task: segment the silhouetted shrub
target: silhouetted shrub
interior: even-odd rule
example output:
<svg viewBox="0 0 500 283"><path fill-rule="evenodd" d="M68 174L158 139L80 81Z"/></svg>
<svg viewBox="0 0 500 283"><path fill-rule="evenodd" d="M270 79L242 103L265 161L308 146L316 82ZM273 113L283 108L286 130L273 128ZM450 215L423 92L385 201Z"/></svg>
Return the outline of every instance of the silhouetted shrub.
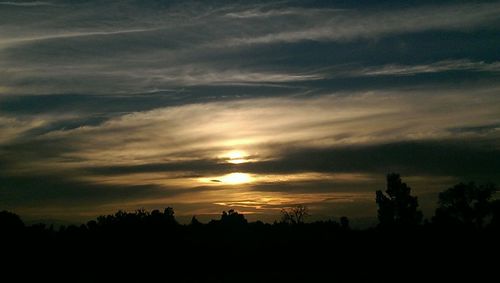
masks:
<svg viewBox="0 0 500 283"><path fill-rule="evenodd" d="M15 214L7 211L0 211L0 228L1 234L6 235L10 235L19 233L23 230L25 226L23 222L18 215Z"/></svg>
<svg viewBox="0 0 500 283"><path fill-rule="evenodd" d="M493 216L494 209L491 201L493 194L498 190L493 184L479 185L479 186L472 182L470 183L460 183L439 194L439 204L434 219L434 223L444 226L460 226L472 228L482 228L489 217Z"/></svg>
<svg viewBox="0 0 500 283"><path fill-rule="evenodd" d="M349 230L350 228L349 219L346 217L344 216L340 218L340 224L341 228L345 230Z"/></svg>
<svg viewBox="0 0 500 283"><path fill-rule="evenodd" d="M229 212L223 211L220 221L220 224L228 226L237 226L246 225L247 221L243 215L232 209L228 211Z"/></svg>

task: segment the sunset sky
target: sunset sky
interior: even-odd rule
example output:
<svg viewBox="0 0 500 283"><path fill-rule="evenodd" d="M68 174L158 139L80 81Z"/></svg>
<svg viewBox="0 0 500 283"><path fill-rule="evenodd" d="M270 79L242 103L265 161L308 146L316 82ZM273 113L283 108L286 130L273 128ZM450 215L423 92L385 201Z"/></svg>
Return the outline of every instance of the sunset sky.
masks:
<svg viewBox="0 0 500 283"><path fill-rule="evenodd" d="M30 220L47 219L81 222L101 214L127 210L173 207L178 217L216 217L222 210L235 209L247 214L249 219L275 220L281 208L295 204L306 204L315 218L347 216L354 218L376 217L375 191L385 188L385 174L397 171L412 188L426 216L430 218L439 192L460 181L500 182L500 1L274 1L67 1L0 1L0 210L8 209Z"/></svg>

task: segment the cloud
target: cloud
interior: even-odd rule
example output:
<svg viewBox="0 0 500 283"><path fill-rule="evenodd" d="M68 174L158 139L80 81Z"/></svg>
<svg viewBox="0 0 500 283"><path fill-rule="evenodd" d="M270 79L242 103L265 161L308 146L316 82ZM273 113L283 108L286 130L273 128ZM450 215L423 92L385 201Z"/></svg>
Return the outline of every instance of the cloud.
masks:
<svg viewBox="0 0 500 283"><path fill-rule="evenodd" d="M4 117L0 116L0 145L5 144L11 142L17 138L21 137L23 134L27 133L31 130L44 126L53 121L46 119L25 119L25 120L14 117Z"/></svg>
<svg viewBox="0 0 500 283"><path fill-rule="evenodd" d="M311 72L279 72L267 70L224 69L226 68L186 65L173 68L144 68L136 67L132 69L126 67L122 70L110 69L109 66L93 67L89 69L84 66L76 69L58 69L42 72L43 69L28 69L13 71L3 71L4 77L12 84L10 88L4 90L4 95L15 94L18 89L22 94L37 91L38 95L59 94L67 93L76 88L81 92L104 95L141 94L152 92L186 92L186 88L198 86L249 86L266 88L285 87L294 88L288 84L312 81L323 80L322 74ZM52 77L48 83L46 76ZM182 99L182 95L178 95L177 99ZM0 88L0 95L3 93ZM75 78L80 79L75 82ZM20 78L18 74L22 74Z"/></svg>
<svg viewBox="0 0 500 283"><path fill-rule="evenodd" d="M468 143L461 142L453 141L431 141L397 142L378 145L337 147L324 149L298 148L281 153L280 159L254 164L248 164L248 171L244 163L238 170L243 170L247 172L270 173L323 172L327 173L362 172L383 175L388 172L399 172L405 175L418 176L452 176L466 180L472 178L488 179L498 181L496 170L500 165L499 161L500 153L496 144L476 142L472 140Z"/></svg>
<svg viewBox="0 0 500 283"><path fill-rule="evenodd" d="M219 157L233 150L245 151L260 166L266 169L253 168L251 163L238 165L254 172L279 172L287 162L291 171L317 171L322 165L328 171L330 167L320 162L310 167L304 162L284 159L283 163L273 163L293 148L309 148L311 156L316 156L313 149L319 149L316 160L322 160L321 156L332 156L333 161L344 152L341 148L351 148L368 154L373 146L404 142L409 142L407 147L399 147L402 156L408 155L411 147L419 148L419 141L466 140L476 143L497 138L499 133L495 126L488 131L458 131L453 129L468 129L498 124L498 97L495 89L451 91L436 93L432 91L413 91L375 92L328 95L312 97L251 99L193 104L163 108L111 117L99 124L38 132L31 129L31 136L26 134L9 145L9 153L4 156L12 156L11 170L18 171L30 170L56 172L62 168L115 167L124 174L135 172L128 169L147 172L172 171L202 174L228 172L235 169L234 165L217 165L227 162ZM350 158L346 157L336 172L341 172L348 167ZM390 147L386 149L375 147L374 151L390 151ZM432 147L427 147L425 152L432 153ZM21 124L17 132L23 133ZM349 170L362 170L360 166ZM377 168L365 168L368 172ZM105 169L99 175L106 175Z"/></svg>
<svg viewBox="0 0 500 283"><path fill-rule="evenodd" d="M451 5L421 7L395 11L384 11L372 12L367 14L350 11L338 14L336 10L331 14L316 18L312 24L286 30L272 31L268 30L267 34L230 39L226 44L266 44L284 42L295 42L307 40L314 41L346 41L360 39L370 39L393 34L420 32L430 30L461 30L487 24L498 20L498 13L500 6L496 2L486 4L473 4ZM306 9L302 11L306 16L310 11Z"/></svg>
<svg viewBox="0 0 500 283"><path fill-rule="evenodd" d="M323 9L308 8L310 9L298 8L264 9L267 7L258 7L242 11L230 12L224 15L225 17L242 19L251 18L261 18L276 17L303 16L307 15L312 16L325 15L330 15L331 13L338 12L347 11L344 9L334 9L322 8Z"/></svg>
<svg viewBox="0 0 500 283"><path fill-rule="evenodd" d="M464 59L465 60L448 60L422 65L403 65L393 64L376 67L366 68L357 72L353 72L353 75L372 76L408 76L420 74L425 74L452 71L462 71L485 72L494 72L492 73L500 72L500 62L497 61L489 63L482 61L476 62Z"/></svg>
<svg viewBox="0 0 500 283"><path fill-rule="evenodd" d="M179 196L188 191L177 188L168 188L151 185L119 185L92 183L81 180L66 169L56 173L22 174L10 174L4 171L0 172L0 205L3 209L12 210L30 220L51 219L84 222L99 215L112 213L116 212L117 208L134 210L141 206L141 202L171 198L173 196ZM157 204L156 208L167 207L167 202ZM180 209L181 215L184 210Z"/></svg>
<svg viewBox="0 0 500 283"><path fill-rule="evenodd" d="M322 148L309 148L299 147L276 150L277 157L270 160L254 161L235 165L215 159L184 161L174 161L162 163L137 165L99 166L86 168L85 173L96 176L96 180L101 178L115 182L119 180L125 185L143 180L156 178L156 185L165 184L164 178L168 178L179 187L190 187L201 177L208 182L222 183L220 176L228 175L233 172L246 172L252 180L253 188L261 188L266 191L274 191L290 193L298 191L314 193L331 191L333 183L336 191L355 192L364 188L370 190L373 180L390 172L398 172L406 176L426 176L430 179L446 176L465 181L472 179L490 181L499 181L496 171L500 164L500 151L490 142L481 143L473 140L466 144L452 140L448 141L431 141L397 142L378 145L365 145ZM368 186L362 185L365 181ZM188 180L183 183L181 179Z"/></svg>
<svg viewBox="0 0 500 283"><path fill-rule="evenodd" d="M35 36L16 38L9 39L0 41L0 46L6 46L11 47L19 44L32 42L35 41L41 41L61 39L67 39L85 37L95 37L104 36L125 34L136 33L148 32L157 30L159 29L153 29L133 29L121 30L99 31L75 32L71 32L54 34Z"/></svg>
<svg viewBox="0 0 500 283"><path fill-rule="evenodd" d="M42 6L51 6L55 5L55 4L48 2L37 1L29 2L13 2L9 1L7 2L0 2L0 5L13 6L31 7Z"/></svg>
<svg viewBox="0 0 500 283"><path fill-rule="evenodd" d="M277 83L296 82L316 80L322 79L321 74L303 74L268 72L263 72L248 70L237 69L233 70L220 70L207 68L203 66L192 66L188 65L175 68L171 68L133 71L129 73L117 71L114 73L134 78L138 78L147 79L151 81L165 83L172 86L214 85L239 84L256 84Z"/></svg>
<svg viewBox="0 0 500 283"><path fill-rule="evenodd" d="M402 37L412 34L431 36L432 32L439 31L454 34L458 31L465 37L473 30L483 31L494 30L500 8L497 3L426 5L403 9L395 7L388 9L352 5L346 9L332 5L325 7L301 7L279 2L268 4L199 5L193 2L167 4L126 1L110 1L95 9L95 3L68 3L56 9L34 13L22 10L15 14L0 11L7 24L1 27L0 51L0 95L31 94L61 94L68 93L116 95L146 93L156 89L171 89L182 90L193 86L236 85L301 87L310 91L342 85L342 81L333 83L326 79L340 76L348 70L336 70L339 74L326 73L322 70L332 70L332 66L349 66L362 63L362 75L375 77L387 73L409 74L421 72L435 72L449 68L463 70L478 69L493 72L498 69L493 58L485 58L483 65L480 60L448 60L431 54L448 45L433 46L429 51L429 57L413 64L383 59L400 53L404 46L415 46L404 58L414 58L409 54L420 50L428 38L423 38L421 42L413 43ZM458 54L450 58L495 57L482 49L494 45L486 32L473 40L483 48L475 54ZM396 37L401 43L377 46L382 40ZM363 44L351 46L357 40L364 40ZM311 41L329 45L311 45ZM462 42L472 42L469 38L463 38ZM280 45L272 47L265 43ZM31 21L22 20L31 16Z"/></svg>

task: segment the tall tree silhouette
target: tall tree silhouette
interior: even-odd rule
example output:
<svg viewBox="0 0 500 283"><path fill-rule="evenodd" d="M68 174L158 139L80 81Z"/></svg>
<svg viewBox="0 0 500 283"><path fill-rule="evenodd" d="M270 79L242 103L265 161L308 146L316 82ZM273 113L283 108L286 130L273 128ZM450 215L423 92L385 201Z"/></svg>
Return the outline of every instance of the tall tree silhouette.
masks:
<svg viewBox="0 0 500 283"><path fill-rule="evenodd" d="M494 212L492 199L493 195L497 190L496 186L492 184L480 185L479 186L472 182L470 183L460 183L439 194L439 206L436 210L436 214L433 221L442 225L459 225L479 228L483 227L485 220Z"/></svg>
<svg viewBox="0 0 500 283"><path fill-rule="evenodd" d="M417 197L411 195L411 189L407 184L402 182L399 174L392 173L387 175L387 187L384 194L380 189L376 193L376 202L378 206L378 216L380 227L409 227L417 225L422 221L422 213L418 209L418 202Z"/></svg>

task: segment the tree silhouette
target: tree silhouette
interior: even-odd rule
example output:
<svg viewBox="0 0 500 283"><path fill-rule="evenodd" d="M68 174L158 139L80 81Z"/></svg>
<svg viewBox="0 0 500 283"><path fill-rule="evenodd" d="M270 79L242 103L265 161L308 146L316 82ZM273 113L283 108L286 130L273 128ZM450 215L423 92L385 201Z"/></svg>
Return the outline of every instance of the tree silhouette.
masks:
<svg viewBox="0 0 500 283"><path fill-rule="evenodd" d="M340 218L340 222L341 228L345 230L349 230L350 229L350 225L349 220L346 216L344 216Z"/></svg>
<svg viewBox="0 0 500 283"><path fill-rule="evenodd" d="M492 215L491 224L490 222L491 227L498 229L500 229L500 200L496 200L491 202L491 211Z"/></svg>
<svg viewBox="0 0 500 283"><path fill-rule="evenodd" d="M304 223L305 217L309 216L308 210L306 206L302 205L299 204L289 208L283 209L281 211L281 221L282 223L291 224L300 224Z"/></svg>
<svg viewBox="0 0 500 283"><path fill-rule="evenodd" d="M139 209L133 212L128 212L120 210L113 215L99 216L96 220L89 221L86 226L89 230L105 230L109 232L125 232L134 231L139 229L160 230L167 230L178 225L178 224L174 216L174 211L170 206L164 209L163 213L159 210L154 210L150 212L143 209Z"/></svg>
<svg viewBox="0 0 500 283"><path fill-rule="evenodd" d="M243 215L232 209L227 212L223 211L220 221L221 224L226 225L232 226L243 225L247 224L247 221Z"/></svg>
<svg viewBox="0 0 500 283"><path fill-rule="evenodd" d="M195 217L197 216L193 216L190 223L190 226L198 227L199 226L203 224Z"/></svg>
<svg viewBox="0 0 500 283"><path fill-rule="evenodd" d="M486 218L492 214L494 210L491 200L493 195L498 189L493 184L479 185L479 186L472 182L469 183L460 183L439 194L439 206L436 210L436 214L434 218L434 222L444 225L459 225L478 228L483 227Z"/></svg>
<svg viewBox="0 0 500 283"><path fill-rule="evenodd" d="M422 213L418 209L418 202L417 197L411 195L411 189L407 184L402 182L399 174L392 173L387 175L387 186L385 194L379 189L376 193L376 202L378 206L378 218L380 227L409 227L417 225L422 221Z"/></svg>
<svg viewBox="0 0 500 283"><path fill-rule="evenodd" d="M2 231L5 233L17 233L24 229L25 226L23 222L18 215L7 211L0 211L0 231Z"/></svg>

